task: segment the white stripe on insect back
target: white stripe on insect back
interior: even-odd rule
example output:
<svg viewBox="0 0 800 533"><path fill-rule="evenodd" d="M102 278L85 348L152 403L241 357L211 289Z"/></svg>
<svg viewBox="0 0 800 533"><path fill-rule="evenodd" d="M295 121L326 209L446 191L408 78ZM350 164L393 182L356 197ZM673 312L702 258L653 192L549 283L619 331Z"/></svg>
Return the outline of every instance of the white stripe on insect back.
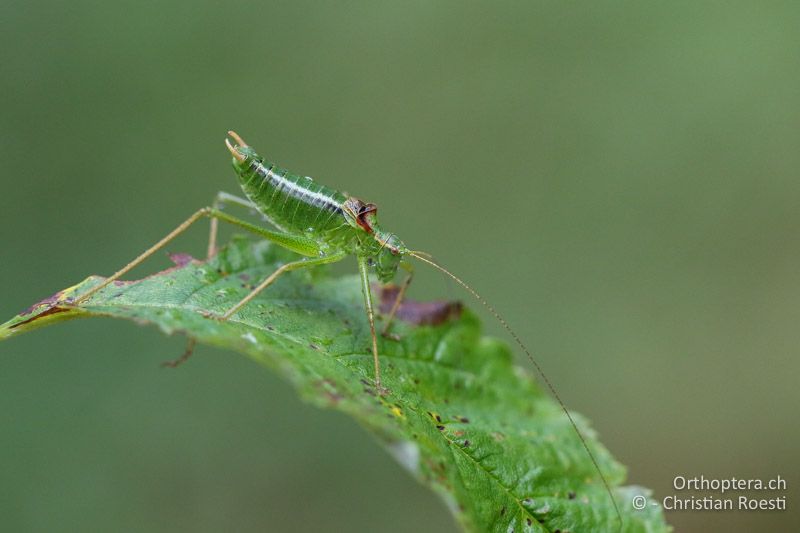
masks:
<svg viewBox="0 0 800 533"><path fill-rule="evenodd" d="M302 177L293 175L288 171L270 163L266 164L256 160L251 167L254 174L261 182L257 184L259 193L270 187L273 191L263 206L264 210L270 212L273 224L276 218L282 220L285 225L296 230L304 230L308 227L314 228L321 227L326 227L335 216L342 213L340 203L332 195L333 191L315 182L309 177ZM318 210L313 221L302 221L298 220L299 213L307 213L306 208L312 208ZM322 226L316 226L320 219L322 210L330 212ZM297 202L291 215L286 212L290 204L290 200Z"/></svg>

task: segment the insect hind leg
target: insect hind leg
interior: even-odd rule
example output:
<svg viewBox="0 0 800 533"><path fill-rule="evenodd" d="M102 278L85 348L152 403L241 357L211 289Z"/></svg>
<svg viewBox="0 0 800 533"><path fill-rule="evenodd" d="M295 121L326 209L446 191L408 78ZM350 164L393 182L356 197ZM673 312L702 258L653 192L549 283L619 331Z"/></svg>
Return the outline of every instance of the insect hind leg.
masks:
<svg viewBox="0 0 800 533"><path fill-rule="evenodd" d="M256 209L255 205L250 201L224 191L219 191L216 195L212 204L212 209L221 210L228 204L237 205L255 211ZM206 261L212 258L217 252L218 218L211 216L209 226L209 235L207 248ZM163 362L161 366L175 368L185 362L192 356L196 343L196 339L188 338L183 354L175 359Z"/></svg>
<svg viewBox="0 0 800 533"><path fill-rule="evenodd" d="M256 211L256 206L248 200L224 191L219 191L216 195L212 204L212 209L221 210L228 204L241 206L252 211ZM218 223L219 219L211 216L209 226L209 235L207 248L206 261L212 258L217 252ZM175 359L162 362L162 366L171 368L175 368L189 359L193 354L197 341L193 338L188 338L183 354Z"/></svg>
<svg viewBox="0 0 800 533"><path fill-rule="evenodd" d="M197 211L164 237L142 253L122 268L102 282L77 298L73 303L79 304L87 300L92 296L140 264L188 229L193 224L198 220L206 216L213 216L214 209L206 207Z"/></svg>
<svg viewBox="0 0 800 533"><path fill-rule="evenodd" d="M238 205L253 211L257 211L256 205L246 199L237 196L220 190L215 197L211 207L218 210L223 209L226 204ZM210 224L209 237L207 251L207 260L217 253L218 218L211 217Z"/></svg>

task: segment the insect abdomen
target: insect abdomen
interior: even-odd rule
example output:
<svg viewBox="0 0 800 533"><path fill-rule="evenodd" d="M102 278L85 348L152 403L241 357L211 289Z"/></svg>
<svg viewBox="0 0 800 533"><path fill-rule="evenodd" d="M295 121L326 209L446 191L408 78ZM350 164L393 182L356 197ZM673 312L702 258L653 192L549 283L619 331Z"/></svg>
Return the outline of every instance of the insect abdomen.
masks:
<svg viewBox="0 0 800 533"><path fill-rule="evenodd" d="M277 226L287 231L297 232L316 231L325 231L341 226L345 220L341 205L347 199L342 193L317 183L310 178L296 175L267 161L254 161L240 176L242 188L251 201L255 203L259 210Z"/></svg>

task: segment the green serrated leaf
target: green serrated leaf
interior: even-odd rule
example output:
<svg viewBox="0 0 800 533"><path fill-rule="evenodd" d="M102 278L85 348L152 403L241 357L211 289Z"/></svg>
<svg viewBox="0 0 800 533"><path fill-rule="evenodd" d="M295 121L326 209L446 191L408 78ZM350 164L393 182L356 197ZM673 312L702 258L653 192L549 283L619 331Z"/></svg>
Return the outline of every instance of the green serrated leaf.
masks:
<svg viewBox="0 0 800 533"><path fill-rule="evenodd" d="M294 256L268 244L237 238L207 263L182 257L176 266L138 281L114 283L78 306L69 302L103 280L94 276L39 303L0 326L0 339L49 324L78 317L111 316L159 326L167 334L184 333L200 342L240 351L290 380L306 400L320 406L345 411L370 430L408 471L441 495L464 528L473 531L618 531L619 523L604 486L563 411L542 392L528 372L512 365L511 353L504 343L481 335L479 320L467 309L434 326L399 322L394 330L401 340L381 339L380 349L384 384L391 392L383 397L374 391L370 338L357 276L331 278L324 269L287 274L225 323L204 317L203 312L222 313L244 296L258 282ZM614 460L582 417L573 415L615 493L627 532L670 531L658 506L635 511L630 503L635 495L650 496L645 488L620 486L625 479L625 468ZM407 316L431 311L410 303Z"/></svg>

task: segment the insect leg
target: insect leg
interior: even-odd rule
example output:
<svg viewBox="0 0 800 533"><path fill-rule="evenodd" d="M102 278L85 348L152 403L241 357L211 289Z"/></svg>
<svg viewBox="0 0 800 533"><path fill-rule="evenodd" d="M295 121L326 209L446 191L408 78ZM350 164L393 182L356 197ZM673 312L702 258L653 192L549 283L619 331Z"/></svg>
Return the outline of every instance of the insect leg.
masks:
<svg viewBox="0 0 800 533"><path fill-rule="evenodd" d="M233 204L242 206L251 210L255 210L255 205L251 202L247 200L220 190L215 197L212 207L215 209L222 209L225 204ZM193 338L189 338L183 353L179 358L163 362L161 366L175 368L190 358L194 351L197 341ZM209 239L208 243L206 260L210 259L217 251L218 218L211 216L210 223Z"/></svg>
<svg viewBox="0 0 800 533"><path fill-rule="evenodd" d="M385 337L389 336L388 332L394 318L405 296L406 291L412 280L414 272L412 263L402 262L399 264L407 271L407 275L403 282L392 306L381 333Z"/></svg>
<svg viewBox="0 0 800 533"><path fill-rule="evenodd" d="M255 205L250 201L223 191L217 193L212 206L215 209L221 209L226 204L233 204L241 206L251 210L256 210ZM217 249L216 245L218 229L218 219L212 216L210 223L209 239L207 253L207 258L211 258L216 253Z"/></svg>
<svg viewBox="0 0 800 533"><path fill-rule="evenodd" d="M182 355L175 359L162 362L160 366L165 367L175 368L183 363L191 357L194 351L196 344L196 339L190 337L187 342L185 349Z"/></svg>
<svg viewBox="0 0 800 533"><path fill-rule="evenodd" d="M140 255L104 281L76 299L74 303L78 304L88 299L94 294L107 286L145 260L168 243L186 230L195 222L201 218L208 215L210 208L204 208L199 210L182 223L163 238Z"/></svg>
<svg viewBox="0 0 800 533"><path fill-rule="evenodd" d="M375 383L378 392L383 396L387 391L381 386L380 373L380 367L378 355L377 339L374 321L374 314L373 305L368 273L368 261L366 257L358 257L358 264L363 296L371 333Z"/></svg>
<svg viewBox="0 0 800 533"><path fill-rule="evenodd" d="M313 258L308 258L284 264L262 282L246 296L221 316L218 318L223 321L229 318L275 281L283 273L301 268L331 263L338 261L346 257L347 253L341 252L329 256Z"/></svg>
<svg viewBox="0 0 800 533"><path fill-rule="evenodd" d="M251 210L256 211L257 209L254 203L244 198L220 190L215 197L214 205L217 207L227 204L235 204Z"/></svg>
<svg viewBox="0 0 800 533"><path fill-rule="evenodd" d="M277 232L268 230L242 220L210 207L204 207L196 212L159 241L104 281L77 298L72 304L78 304L87 300L93 295L124 275L148 258L186 230L195 222L204 217L217 218L237 226L273 241L282 246L303 255L318 255L316 244L311 239L290 236Z"/></svg>

